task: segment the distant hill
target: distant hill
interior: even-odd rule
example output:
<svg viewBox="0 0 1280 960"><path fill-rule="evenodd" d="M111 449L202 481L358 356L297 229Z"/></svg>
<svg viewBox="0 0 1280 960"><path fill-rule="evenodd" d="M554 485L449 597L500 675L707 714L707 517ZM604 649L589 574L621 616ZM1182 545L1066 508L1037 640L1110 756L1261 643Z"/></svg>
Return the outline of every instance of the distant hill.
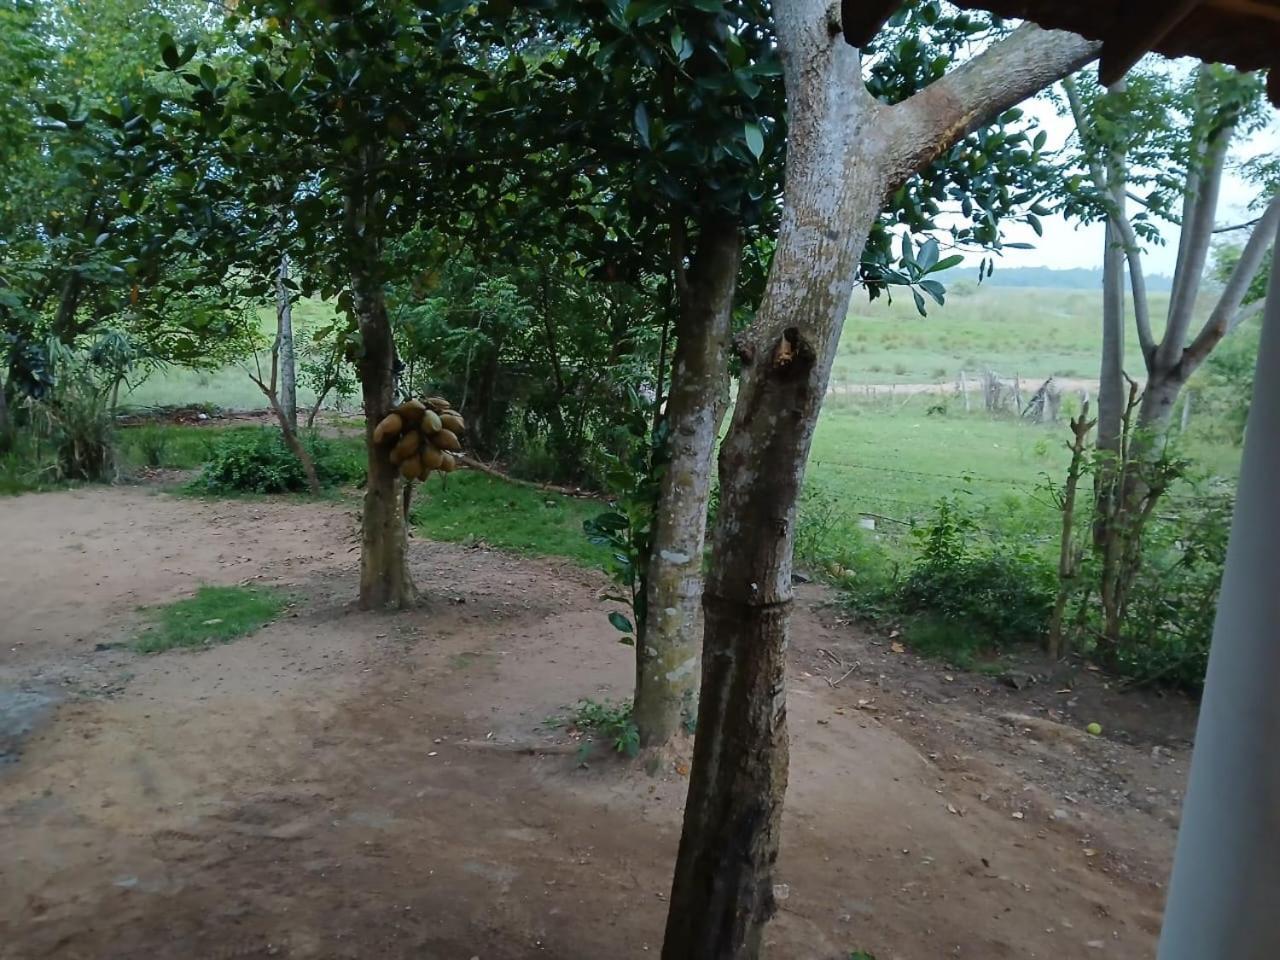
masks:
<svg viewBox="0 0 1280 960"><path fill-rule="evenodd" d="M1089 269L1083 268L1059 269L1047 267L1001 267L997 262L993 275L983 279L983 284L995 287L1046 288L1082 290L1101 290L1102 272L1101 267ZM1171 277L1157 274L1145 276L1147 288L1149 292L1168 292L1171 288ZM958 275L968 272L970 268L966 265L949 272Z"/></svg>

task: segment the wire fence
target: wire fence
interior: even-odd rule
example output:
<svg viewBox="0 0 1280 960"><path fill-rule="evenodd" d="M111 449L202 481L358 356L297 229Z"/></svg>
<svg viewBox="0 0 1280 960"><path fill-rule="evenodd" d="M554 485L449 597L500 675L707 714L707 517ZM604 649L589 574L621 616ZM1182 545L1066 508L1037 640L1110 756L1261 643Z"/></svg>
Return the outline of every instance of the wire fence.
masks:
<svg viewBox="0 0 1280 960"><path fill-rule="evenodd" d="M1049 542L1057 538L1058 506L1053 494L1062 484L1046 470L1037 481L987 475L966 471L955 473L894 467L880 464L857 463L817 456L810 461L809 476L825 491L839 493L844 510L872 524L863 523L890 536L900 535L934 515L942 498L968 493L978 497L975 513L986 513L986 529L992 533L1009 533L1010 497L1043 514L1043 531L1020 523L1016 532L1034 542ZM1200 516L1202 510L1221 498L1198 493L1170 491L1162 497L1163 508L1156 516L1162 521L1187 525L1188 530L1200 525L1221 523L1220 518ZM833 474L859 477L867 482L865 487L831 490L830 479ZM919 488L925 483L932 488L926 492ZM891 525L881 529L880 522Z"/></svg>

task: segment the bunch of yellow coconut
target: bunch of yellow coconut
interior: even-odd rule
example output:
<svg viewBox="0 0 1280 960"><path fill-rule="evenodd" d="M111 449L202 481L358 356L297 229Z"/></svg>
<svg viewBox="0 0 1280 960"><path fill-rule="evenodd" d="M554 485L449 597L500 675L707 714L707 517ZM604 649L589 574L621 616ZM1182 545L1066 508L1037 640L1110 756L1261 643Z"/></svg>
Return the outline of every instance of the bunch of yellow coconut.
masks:
<svg viewBox="0 0 1280 960"><path fill-rule="evenodd" d="M375 428L373 437L375 444L389 446L389 463L397 465L404 479L425 479L431 471L452 472L457 465L453 454L463 448L459 436L465 429L464 420L444 398L430 397L423 402L415 398L403 403L381 420Z"/></svg>

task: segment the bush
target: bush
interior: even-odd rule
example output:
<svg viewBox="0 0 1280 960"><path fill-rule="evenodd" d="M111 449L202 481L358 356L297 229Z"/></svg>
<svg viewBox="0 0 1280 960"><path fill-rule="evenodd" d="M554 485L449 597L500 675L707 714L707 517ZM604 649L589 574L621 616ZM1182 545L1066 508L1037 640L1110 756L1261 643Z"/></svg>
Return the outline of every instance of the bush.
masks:
<svg viewBox="0 0 1280 960"><path fill-rule="evenodd" d="M287 447L278 430L265 429L232 433L219 438L212 456L196 482L198 487L213 493L244 492L265 494L305 491L308 485L302 465ZM365 476L362 455L353 451L353 444L340 444L309 435L303 440L314 459L320 483L326 486L360 481Z"/></svg>
<svg viewBox="0 0 1280 960"><path fill-rule="evenodd" d="M1131 592L1125 619L1125 629L1115 656L1114 669L1138 682L1159 684L1198 693L1202 687L1206 670L1228 540L1234 497L1231 492L1219 492L1196 502L1194 506L1175 520L1168 519L1149 525L1144 538L1144 559Z"/></svg>
<svg viewBox="0 0 1280 960"><path fill-rule="evenodd" d="M934 622L963 628L970 639L997 646L1041 639L1048 623L1056 594L1056 575L1047 561L1028 550L998 540L978 547L971 542L977 526L955 498L942 498L931 522L912 532L920 548L917 559L894 593L897 606L905 614L924 614Z"/></svg>
<svg viewBox="0 0 1280 960"><path fill-rule="evenodd" d="M43 399L31 402L31 420L38 442L49 441L53 452L52 470L57 480L105 481L114 479L116 474L117 438L114 418L105 395L84 367L77 365L69 369Z"/></svg>

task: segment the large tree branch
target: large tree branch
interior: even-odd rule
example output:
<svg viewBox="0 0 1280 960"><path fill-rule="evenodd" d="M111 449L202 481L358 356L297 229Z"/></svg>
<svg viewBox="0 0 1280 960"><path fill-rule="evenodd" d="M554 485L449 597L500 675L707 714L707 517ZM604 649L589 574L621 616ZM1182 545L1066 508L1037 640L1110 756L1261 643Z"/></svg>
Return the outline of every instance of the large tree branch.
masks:
<svg viewBox="0 0 1280 960"><path fill-rule="evenodd" d="M1280 195L1273 197L1252 233L1215 306L1204 326L1182 354L1181 362L1186 376L1194 371L1222 339L1248 316L1241 308L1245 295L1275 239L1280 221Z"/></svg>
<svg viewBox="0 0 1280 960"><path fill-rule="evenodd" d="M1028 22L991 47L886 112L896 146L895 175L890 189L931 162L966 134L1099 56L1101 44L1064 31L1046 31Z"/></svg>

